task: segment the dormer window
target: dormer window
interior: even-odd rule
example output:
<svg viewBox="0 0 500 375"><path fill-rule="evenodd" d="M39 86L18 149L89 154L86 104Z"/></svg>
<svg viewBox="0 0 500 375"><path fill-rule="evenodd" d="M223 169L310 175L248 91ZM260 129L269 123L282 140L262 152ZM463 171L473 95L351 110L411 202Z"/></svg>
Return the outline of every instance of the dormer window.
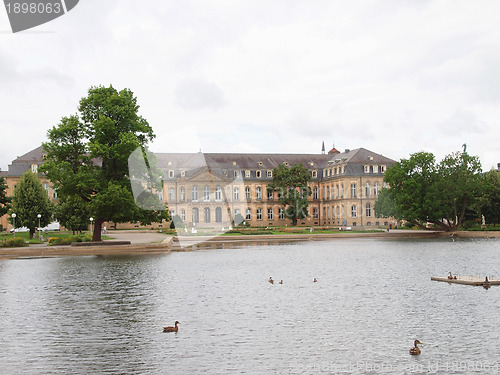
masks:
<svg viewBox="0 0 500 375"><path fill-rule="evenodd" d="M364 173L370 173L370 166L368 165L364 165Z"/></svg>
<svg viewBox="0 0 500 375"><path fill-rule="evenodd" d="M273 176L273 171L272 170L268 170L267 172L267 176L268 178L272 178Z"/></svg>
<svg viewBox="0 0 500 375"><path fill-rule="evenodd" d="M32 163L31 168L32 173L35 173L36 175L38 166L37 164L33 164Z"/></svg>
<svg viewBox="0 0 500 375"><path fill-rule="evenodd" d="M289 163L287 162L282 163L286 166L289 166Z"/></svg>
<svg viewBox="0 0 500 375"><path fill-rule="evenodd" d="M173 170L169 170L168 174L169 176L169 178L174 178L174 171Z"/></svg>
<svg viewBox="0 0 500 375"><path fill-rule="evenodd" d="M313 170L312 172L312 176L313 178L317 178L317 170Z"/></svg>
<svg viewBox="0 0 500 375"><path fill-rule="evenodd" d="M185 177L185 171L181 171L181 177Z"/></svg>
<svg viewBox="0 0 500 375"><path fill-rule="evenodd" d="M386 167L387 166L383 165L381 167L381 173L385 173L386 171Z"/></svg>
<svg viewBox="0 0 500 375"><path fill-rule="evenodd" d="M373 167L373 173L378 173L378 165L373 165L372 169Z"/></svg>
<svg viewBox="0 0 500 375"><path fill-rule="evenodd" d="M257 170L256 173L256 178L261 178L262 174L260 170Z"/></svg>
<svg viewBox="0 0 500 375"><path fill-rule="evenodd" d="M245 170L245 176L246 178L250 178L251 176L251 171L249 170Z"/></svg>
<svg viewBox="0 0 500 375"><path fill-rule="evenodd" d="M258 165L261 166L263 165L263 162L259 162Z"/></svg>

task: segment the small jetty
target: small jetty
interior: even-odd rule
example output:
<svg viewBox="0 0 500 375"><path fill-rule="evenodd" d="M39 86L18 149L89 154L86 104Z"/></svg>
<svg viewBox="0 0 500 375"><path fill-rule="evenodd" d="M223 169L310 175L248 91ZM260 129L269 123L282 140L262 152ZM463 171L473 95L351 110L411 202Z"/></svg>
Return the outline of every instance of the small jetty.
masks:
<svg viewBox="0 0 500 375"><path fill-rule="evenodd" d="M451 278L448 276L441 277L433 276L430 280L451 283L478 286L488 287L494 285L500 285L500 279L492 279L484 277L474 276L454 276Z"/></svg>

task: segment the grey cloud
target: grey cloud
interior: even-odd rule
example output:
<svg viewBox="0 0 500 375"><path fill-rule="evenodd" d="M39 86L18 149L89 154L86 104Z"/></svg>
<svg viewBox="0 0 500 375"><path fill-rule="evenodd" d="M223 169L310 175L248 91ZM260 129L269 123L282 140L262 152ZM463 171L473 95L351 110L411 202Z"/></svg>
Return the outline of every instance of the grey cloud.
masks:
<svg viewBox="0 0 500 375"><path fill-rule="evenodd" d="M180 84L175 91L175 103L185 110L212 109L217 109L223 107L226 103L222 89L216 84L211 82L195 81L188 81Z"/></svg>

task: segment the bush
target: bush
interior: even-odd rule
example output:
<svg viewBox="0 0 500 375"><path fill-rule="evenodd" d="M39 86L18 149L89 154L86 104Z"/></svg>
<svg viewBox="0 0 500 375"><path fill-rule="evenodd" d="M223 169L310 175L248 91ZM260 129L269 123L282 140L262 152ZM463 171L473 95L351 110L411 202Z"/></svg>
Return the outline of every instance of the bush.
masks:
<svg viewBox="0 0 500 375"><path fill-rule="evenodd" d="M76 242L89 242L93 239L90 236L86 235L72 235L74 236L62 237L50 237L48 241L49 246L62 245L71 245L71 243Z"/></svg>
<svg viewBox="0 0 500 375"><path fill-rule="evenodd" d="M26 241L22 238L16 237L18 238L13 238L6 240L0 242L0 247L5 247L3 248L12 247L23 247L27 246Z"/></svg>

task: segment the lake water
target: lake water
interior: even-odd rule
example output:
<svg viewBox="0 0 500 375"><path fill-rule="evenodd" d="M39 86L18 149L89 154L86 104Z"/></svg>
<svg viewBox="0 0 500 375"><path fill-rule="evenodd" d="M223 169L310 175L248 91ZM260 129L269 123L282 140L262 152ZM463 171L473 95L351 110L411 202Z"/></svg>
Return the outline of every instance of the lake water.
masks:
<svg viewBox="0 0 500 375"><path fill-rule="evenodd" d="M498 373L500 365L500 287L485 288L434 282L429 277L448 274L500 276L500 241L495 239L465 240L404 240L341 239L335 240L174 253L150 256L122 256L37 258L0 261L0 370L2 374L342 374L481 374ZM423 341L422 354L417 357L407 354L415 339ZM176 319L181 322L178 333L162 333L162 326L173 324ZM270 276L277 282L273 285L267 281Z"/></svg>

